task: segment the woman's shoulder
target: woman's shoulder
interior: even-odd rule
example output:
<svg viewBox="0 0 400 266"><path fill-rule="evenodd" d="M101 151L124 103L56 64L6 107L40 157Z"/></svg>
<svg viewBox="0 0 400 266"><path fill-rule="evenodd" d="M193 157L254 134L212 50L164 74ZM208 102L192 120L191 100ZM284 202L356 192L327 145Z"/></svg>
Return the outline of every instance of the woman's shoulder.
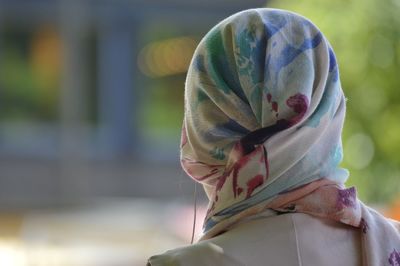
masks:
<svg viewBox="0 0 400 266"><path fill-rule="evenodd" d="M154 266L175 265L192 265L196 266L205 265L264 265L266 260L271 265L337 265L325 260L330 258L343 261L344 265L359 265L357 255L359 251L359 230L336 222L299 213L289 213L270 217L253 219L239 224L219 236L187 246L168 251L163 254L151 257L148 265Z"/></svg>
<svg viewBox="0 0 400 266"><path fill-rule="evenodd" d="M230 229L224 233L210 239L201 241L197 243L168 251L162 254L151 257L148 262L148 265L156 266L167 265L250 265L246 255L251 254L256 258L260 247L265 251L260 252L266 254L265 250L272 250L268 245L271 241L267 241L267 243L262 243L266 239L270 239L274 232L283 231L286 233L290 231L291 223L288 215L283 215L265 218L250 219L240 223ZM279 239L275 238L275 247ZM287 244L288 241L285 237L284 243Z"/></svg>
<svg viewBox="0 0 400 266"><path fill-rule="evenodd" d="M196 244L170 250L162 254L150 257L148 261L147 266L182 266L190 265L194 266L217 265L226 266L230 265L235 266L243 266L243 264L224 252L223 248L213 243L208 241L196 243Z"/></svg>

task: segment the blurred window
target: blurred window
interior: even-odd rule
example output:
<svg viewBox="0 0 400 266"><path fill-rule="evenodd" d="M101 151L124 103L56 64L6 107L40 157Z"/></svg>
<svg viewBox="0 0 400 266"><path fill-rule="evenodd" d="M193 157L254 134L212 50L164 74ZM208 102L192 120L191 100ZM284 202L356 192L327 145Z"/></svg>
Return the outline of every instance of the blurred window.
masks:
<svg viewBox="0 0 400 266"><path fill-rule="evenodd" d="M59 34L54 28L47 26L43 26L34 30L33 32L26 29L11 28L7 28L0 33L2 42L1 46L0 75L0 121L4 122L29 121L55 121L57 118L57 100L59 96L59 85L62 60L62 45Z"/></svg>

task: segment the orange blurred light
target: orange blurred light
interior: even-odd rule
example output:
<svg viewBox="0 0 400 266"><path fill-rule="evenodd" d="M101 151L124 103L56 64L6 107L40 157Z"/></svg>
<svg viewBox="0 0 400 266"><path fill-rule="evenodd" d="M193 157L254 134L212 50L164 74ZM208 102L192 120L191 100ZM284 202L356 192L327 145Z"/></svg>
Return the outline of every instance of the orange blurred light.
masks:
<svg viewBox="0 0 400 266"><path fill-rule="evenodd" d="M46 90L55 88L57 85L61 70L62 62L62 44L60 36L56 29L50 26L45 25L41 28L35 32L32 40L31 47L31 56L30 60L32 68L33 73L38 84L40 88Z"/></svg>
<svg viewBox="0 0 400 266"><path fill-rule="evenodd" d="M184 73L187 71L189 64L197 43L192 37L178 37L150 43L143 48L139 53L137 61L139 68L143 74L152 77L160 77Z"/></svg>
<svg viewBox="0 0 400 266"><path fill-rule="evenodd" d="M387 217L400 221L400 199L399 199L393 203L388 209L385 214L386 214Z"/></svg>

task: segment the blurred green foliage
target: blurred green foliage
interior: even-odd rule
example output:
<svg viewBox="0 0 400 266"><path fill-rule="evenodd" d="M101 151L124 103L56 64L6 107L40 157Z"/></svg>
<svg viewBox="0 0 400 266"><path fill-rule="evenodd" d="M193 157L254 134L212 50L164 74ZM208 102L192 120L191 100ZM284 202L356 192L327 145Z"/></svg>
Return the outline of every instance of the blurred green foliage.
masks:
<svg viewBox="0 0 400 266"><path fill-rule="evenodd" d="M316 24L329 40L335 51L338 60L342 85L344 91L347 98L347 115L343 134L344 156L343 167L349 169L350 175L347 185L356 185L361 199L369 202L380 203L387 203L400 196L400 63L400 0L387 1L373 0L339 0L335 1L321 0L294 1L283 0L270 1L268 7L280 8L289 10L300 14L308 18Z"/></svg>
<svg viewBox="0 0 400 266"><path fill-rule="evenodd" d="M140 109L140 117L142 134L144 134L147 138L157 142L175 142L177 148L180 138L181 129L183 118L183 101L184 75L175 75L173 76L151 80L150 84L146 87L146 93L144 101Z"/></svg>

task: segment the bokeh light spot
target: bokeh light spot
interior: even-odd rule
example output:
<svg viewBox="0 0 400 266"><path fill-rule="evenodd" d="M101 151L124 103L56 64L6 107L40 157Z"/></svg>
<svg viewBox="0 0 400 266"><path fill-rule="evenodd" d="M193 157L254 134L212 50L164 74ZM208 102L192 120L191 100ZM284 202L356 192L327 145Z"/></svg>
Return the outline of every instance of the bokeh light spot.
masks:
<svg viewBox="0 0 400 266"><path fill-rule="evenodd" d="M344 158L347 163L352 167L356 169L362 169L369 165L373 158L375 149L374 148L374 144L371 138L367 135L363 133L357 133L349 137L344 146L344 154L345 154Z"/></svg>

